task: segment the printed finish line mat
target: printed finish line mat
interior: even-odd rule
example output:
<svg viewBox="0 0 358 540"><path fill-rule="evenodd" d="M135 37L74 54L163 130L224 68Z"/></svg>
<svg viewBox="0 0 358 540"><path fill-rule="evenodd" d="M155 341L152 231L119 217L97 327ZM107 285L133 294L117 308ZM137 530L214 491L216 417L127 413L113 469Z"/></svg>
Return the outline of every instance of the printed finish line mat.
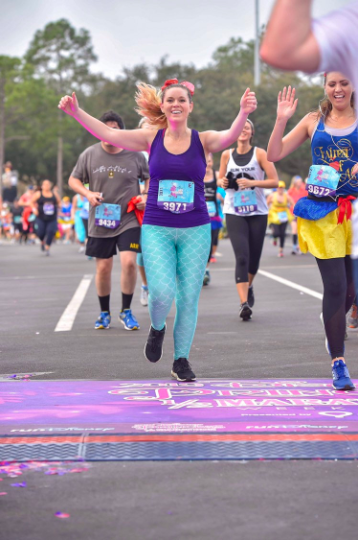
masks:
<svg viewBox="0 0 358 540"><path fill-rule="evenodd" d="M205 379L189 384L157 380L129 381L38 381L4 382L0 384L0 435L61 434L146 434L261 433L358 433L358 392L338 392L333 389L330 380L242 380Z"/></svg>

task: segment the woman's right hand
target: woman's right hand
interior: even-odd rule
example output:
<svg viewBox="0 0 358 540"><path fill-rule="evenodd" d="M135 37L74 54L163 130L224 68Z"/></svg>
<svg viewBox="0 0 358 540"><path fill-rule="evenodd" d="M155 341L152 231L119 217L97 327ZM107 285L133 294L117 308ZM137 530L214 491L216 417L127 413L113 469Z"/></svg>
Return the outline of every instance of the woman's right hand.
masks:
<svg viewBox="0 0 358 540"><path fill-rule="evenodd" d="M223 189L227 189L229 185L229 180L225 177L224 176L221 180L221 184Z"/></svg>
<svg viewBox="0 0 358 540"><path fill-rule="evenodd" d="M286 122L293 116L295 112L297 107L298 99L295 99L295 88L291 89L290 85L287 90L285 86L282 92L280 91L278 95L277 115L277 119L285 120Z"/></svg>
<svg viewBox="0 0 358 540"><path fill-rule="evenodd" d="M67 114L71 116L76 116L77 112L78 114L79 106L78 101L75 92L72 92L72 97L67 95L61 98L60 102L59 103L58 108L62 110Z"/></svg>
<svg viewBox="0 0 358 540"><path fill-rule="evenodd" d="M92 207L100 206L102 204L103 200L102 194L99 192L94 192L88 191L87 195L86 193L86 198L87 198L89 202Z"/></svg>

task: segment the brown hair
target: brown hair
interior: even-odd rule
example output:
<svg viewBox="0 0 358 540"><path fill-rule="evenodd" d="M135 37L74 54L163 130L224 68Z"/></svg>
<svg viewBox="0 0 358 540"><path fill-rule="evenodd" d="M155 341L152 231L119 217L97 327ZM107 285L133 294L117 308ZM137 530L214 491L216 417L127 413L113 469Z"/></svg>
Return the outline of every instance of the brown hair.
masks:
<svg viewBox="0 0 358 540"><path fill-rule="evenodd" d="M320 118L326 119L328 117L332 110L332 104L329 100L328 97L324 97L321 101L320 99L319 107L317 111L317 117ZM354 110L355 108L355 92L353 91L351 96L350 105ZM326 85L327 77L328 73L324 73L324 81L323 85L325 86Z"/></svg>
<svg viewBox="0 0 358 540"><path fill-rule="evenodd" d="M252 132L252 134L249 141L249 144L252 145L253 140L255 133L255 128L253 123L248 117L246 121L247 122L250 124Z"/></svg>
<svg viewBox="0 0 358 540"><path fill-rule="evenodd" d="M137 91L135 95L135 99L138 107L135 109L138 114L146 118L148 124L156 127L159 129L167 127L167 120L165 115L161 109L161 103L163 102L166 90L177 87L186 90L187 92L190 104L192 101L192 97L188 88L180 84L173 84L161 90L157 90L154 86L141 82L137 84Z"/></svg>

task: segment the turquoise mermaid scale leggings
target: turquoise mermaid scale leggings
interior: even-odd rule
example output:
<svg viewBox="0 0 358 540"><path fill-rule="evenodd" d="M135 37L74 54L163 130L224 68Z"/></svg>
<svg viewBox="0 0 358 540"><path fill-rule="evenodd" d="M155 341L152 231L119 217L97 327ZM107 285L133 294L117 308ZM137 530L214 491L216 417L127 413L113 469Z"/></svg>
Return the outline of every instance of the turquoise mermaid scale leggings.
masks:
<svg viewBox="0 0 358 540"><path fill-rule="evenodd" d="M164 326L173 301L175 298L176 312L174 324L174 360L181 358L188 359L196 327L198 312L198 303L211 244L211 227L209 223L198 227L182 228L175 228L150 225L142 225L142 250L149 291L149 310L152 327L160 331Z"/></svg>

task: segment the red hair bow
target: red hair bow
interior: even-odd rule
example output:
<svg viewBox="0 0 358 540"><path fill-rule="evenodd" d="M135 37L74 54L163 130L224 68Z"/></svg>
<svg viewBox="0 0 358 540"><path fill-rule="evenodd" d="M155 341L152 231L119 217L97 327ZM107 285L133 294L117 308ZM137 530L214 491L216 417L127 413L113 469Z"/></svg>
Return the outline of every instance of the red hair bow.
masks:
<svg viewBox="0 0 358 540"><path fill-rule="evenodd" d="M194 84L191 83L187 81L184 81L179 83L178 79L168 79L170 80L166 80L164 84L161 88L162 91L164 91L164 89L170 86L175 84L179 84L186 87L189 91L192 97L194 94L195 88Z"/></svg>

